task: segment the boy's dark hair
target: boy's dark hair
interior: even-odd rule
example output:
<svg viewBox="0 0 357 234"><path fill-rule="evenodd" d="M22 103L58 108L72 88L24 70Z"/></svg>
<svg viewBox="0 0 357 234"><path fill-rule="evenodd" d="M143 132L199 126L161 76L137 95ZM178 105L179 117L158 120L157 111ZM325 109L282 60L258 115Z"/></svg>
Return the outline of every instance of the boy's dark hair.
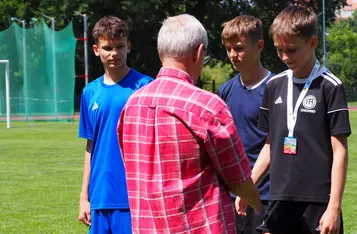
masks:
<svg viewBox="0 0 357 234"><path fill-rule="evenodd" d="M95 43L98 43L98 40L101 39L111 40L116 39L123 37L124 37L128 38L130 33L128 25L126 22L116 17L112 16L108 16L100 19L95 25L92 32L93 40L94 38Z"/></svg>
<svg viewBox="0 0 357 234"><path fill-rule="evenodd" d="M247 15L240 15L242 16L238 16L231 20L222 24L223 29L221 35L222 43L225 44L225 43L235 39L237 37L244 36L248 37L249 40L254 43L258 42L259 40L263 40L263 29L261 20L253 16Z"/></svg>
<svg viewBox="0 0 357 234"><path fill-rule="evenodd" d="M270 32L269 33L271 37L278 36L297 36L305 39L309 39L313 36L317 35L318 22L317 17L313 10L303 6L297 5L292 5L285 8L274 20L270 28Z"/></svg>

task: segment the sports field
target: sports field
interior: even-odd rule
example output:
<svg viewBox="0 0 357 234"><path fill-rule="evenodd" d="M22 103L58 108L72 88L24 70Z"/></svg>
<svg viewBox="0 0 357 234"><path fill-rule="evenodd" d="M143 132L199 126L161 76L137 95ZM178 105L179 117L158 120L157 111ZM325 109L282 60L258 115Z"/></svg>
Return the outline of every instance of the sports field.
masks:
<svg viewBox="0 0 357 234"><path fill-rule="evenodd" d="M86 233L87 229L77 221L78 201L81 183L83 154L86 141L77 138L78 123L52 123L40 122L28 123L12 122L12 129L5 129L5 122L0 122L0 230L0 234L21 233L34 233L38 234L51 233L75 234ZM344 198L343 208L346 234L357 234L357 206L356 202L357 192L357 134L349 137L349 163L348 178ZM357 112L355 111L350 114L353 133L357 132Z"/></svg>

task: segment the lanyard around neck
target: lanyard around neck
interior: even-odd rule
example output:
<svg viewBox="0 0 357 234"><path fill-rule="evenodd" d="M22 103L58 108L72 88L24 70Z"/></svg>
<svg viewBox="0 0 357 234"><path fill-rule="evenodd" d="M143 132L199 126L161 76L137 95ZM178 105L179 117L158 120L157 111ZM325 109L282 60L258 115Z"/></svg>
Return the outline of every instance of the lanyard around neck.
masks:
<svg viewBox="0 0 357 234"><path fill-rule="evenodd" d="M305 84L303 89L300 94L293 110L293 74L292 70L288 70L287 72L288 80L287 101L287 125L289 133L288 137L293 137L293 133L296 123L297 119L297 115L298 109L305 96L307 93L312 82L315 78L317 72L318 72L320 65L320 64L317 59L315 63L315 64Z"/></svg>

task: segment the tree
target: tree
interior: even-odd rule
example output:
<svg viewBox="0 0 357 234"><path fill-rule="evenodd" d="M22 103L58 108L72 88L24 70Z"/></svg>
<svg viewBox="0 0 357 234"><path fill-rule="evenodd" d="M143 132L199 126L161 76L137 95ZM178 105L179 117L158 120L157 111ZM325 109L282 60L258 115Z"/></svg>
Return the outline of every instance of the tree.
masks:
<svg viewBox="0 0 357 234"><path fill-rule="evenodd" d="M346 86L357 86L357 50L356 52L357 44L357 18L350 18L344 21L342 20L331 26L328 31L327 42L327 66L335 75L341 79ZM353 14L356 16L356 13Z"/></svg>
<svg viewBox="0 0 357 234"><path fill-rule="evenodd" d="M262 55L263 65L277 73L285 69L285 65L281 63L277 56L271 39L268 34L270 24L278 13L289 4L303 4L314 8L319 15L322 7L320 0L291 0L287 1L275 0L149 0L145 1L141 0L35 0L28 1L14 0L0 1L0 30L5 29L9 23L8 19L12 16L29 20L32 16L40 18L44 14L57 18L56 28L63 28L70 20L74 19L75 35L81 38L82 24L80 17L73 18L73 11L77 10L88 15L89 34L95 23L98 19L106 15L115 15L128 20L133 29L131 38L134 49L129 57L129 64L141 71L153 76L157 74L160 64L156 47L156 39L160 24L167 16L183 13L190 13L199 19L207 29L210 43L209 47L210 53L218 60L229 63L220 38L221 26L223 22L227 21L240 14L252 14L262 19L264 26L266 45ZM328 0L326 4L326 16L327 22L333 22L335 11L345 5L345 0ZM90 51L90 78L93 79L100 75L103 71L100 64ZM82 46L78 43L77 57L82 59ZM89 44L93 43L90 36ZM77 69L83 69L79 65Z"/></svg>
<svg viewBox="0 0 357 234"><path fill-rule="evenodd" d="M200 77L201 82L206 85L201 88L212 91L217 91L219 86L231 78L232 78L233 69L230 63L225 64L224 65L222 61L214 61L214 63L209 64L204 67ZM213 81L215 85L215 87L211 87L213 86Z"/></svg>

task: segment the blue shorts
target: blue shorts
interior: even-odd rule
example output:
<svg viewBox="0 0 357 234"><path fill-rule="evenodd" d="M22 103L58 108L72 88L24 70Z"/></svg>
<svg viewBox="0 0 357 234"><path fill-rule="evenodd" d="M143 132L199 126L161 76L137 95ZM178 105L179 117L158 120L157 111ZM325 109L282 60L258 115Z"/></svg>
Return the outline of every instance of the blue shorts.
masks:
<svg viewBox="0 0 357 234"><path fill-rule="evenodd" d="M89 234L132 234L131 225L131 218L129 209L102 209L100 210L91 210L91 225L89 229Z"/></svg>

